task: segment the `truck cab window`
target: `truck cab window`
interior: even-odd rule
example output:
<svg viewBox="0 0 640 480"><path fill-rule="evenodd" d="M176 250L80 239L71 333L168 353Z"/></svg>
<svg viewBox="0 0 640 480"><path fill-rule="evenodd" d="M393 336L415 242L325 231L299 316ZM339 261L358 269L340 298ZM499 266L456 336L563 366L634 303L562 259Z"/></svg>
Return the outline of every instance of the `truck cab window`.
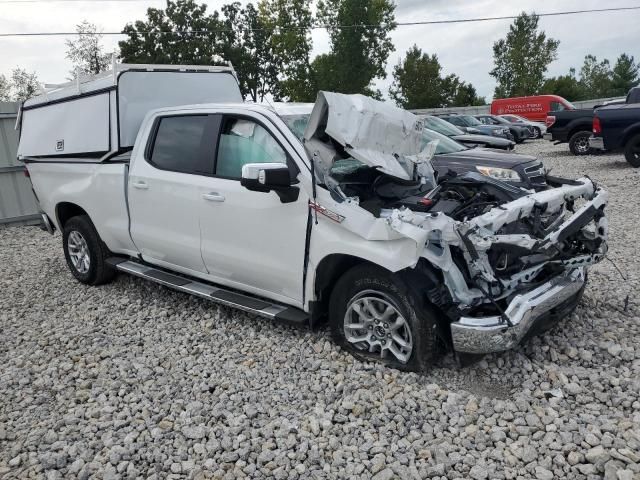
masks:
<svg viewBox="0 0 640 480"><path fill-rule="evenodd" d="M553 102L550 103L551 111L561 111L565 110L565 106L562 103L553 101Z"/></svg>
<svg viewBox="0 0 640 480"><path fill-rule="evenodd" d="M153 165L160 169L193 174L202 174L205 170L206 159L202 157L202 150L201 146L208 118L206 115L175 116L161 118L156 133L150 160Z"/></svg>
<svg viewBox="0 0 640 480"><path fill-rule="evenodd" d="M224 121L219 142L216 167L216 175L228 178L240 179L243 165L250 163L287 163L287 155L285 151L267 130L257 123L249 119L228 117Z"/></svg>

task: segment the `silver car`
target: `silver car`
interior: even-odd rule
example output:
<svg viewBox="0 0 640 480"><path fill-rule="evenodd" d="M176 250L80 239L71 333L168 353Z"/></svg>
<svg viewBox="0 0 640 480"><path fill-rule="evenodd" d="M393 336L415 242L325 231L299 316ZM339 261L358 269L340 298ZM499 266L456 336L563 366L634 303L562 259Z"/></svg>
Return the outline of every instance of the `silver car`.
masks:
<svg viewBox="0 0 640 480"><path fill-rule="evenodd" d="M531 127L535 135L533 138L541 138L546 132L547 128L545 123L532 121L518 115L512 114L506 114L502 115L499 115L499 117L503 118L512 123L524 125Z"/></svg>

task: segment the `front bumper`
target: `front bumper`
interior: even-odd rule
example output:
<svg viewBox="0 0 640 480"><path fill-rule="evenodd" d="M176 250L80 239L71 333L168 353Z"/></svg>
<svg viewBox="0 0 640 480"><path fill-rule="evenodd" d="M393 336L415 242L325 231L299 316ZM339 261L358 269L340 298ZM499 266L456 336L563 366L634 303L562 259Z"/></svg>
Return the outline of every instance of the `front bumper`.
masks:
<svg viewBox="0 0 640 480"><path fill-rule="evenodd" d="M589 146L591 149L600 150L605 150L603 139L602 137L597 137L591 136L589 139Z"/></svg>
<svg viewBox="0 0 640 480"><path fill-rule="evenodd" d="M476 317L462 317L457 321L450 324L454 350L458 352L480 354L503 351L511 349L518 345L532 329L536 323L553 314L555 310L564 306L573 298L578 296L585 285L586 279L583 267L553 278L544 284L528 292L516 295L508 306L505 312L512 325L510 327L502 316ZM573 309L573 302L568 310ZM565 308L562 313L568 313Z"/></svg>

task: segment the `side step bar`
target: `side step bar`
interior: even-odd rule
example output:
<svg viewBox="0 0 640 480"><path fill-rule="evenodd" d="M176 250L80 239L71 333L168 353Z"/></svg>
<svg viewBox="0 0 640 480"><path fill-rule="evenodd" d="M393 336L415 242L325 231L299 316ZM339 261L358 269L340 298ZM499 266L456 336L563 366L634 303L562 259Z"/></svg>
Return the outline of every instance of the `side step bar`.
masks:
<svg viewBox="0 0 640 480"><path fill-rule="evenodd" d="M163 270L134 261L119 257L111 257L106 260L108 264L120 271L142 278L150 280L159 284L227 306L239 309L250 313L288 323L298 325L309 324L309 315L303 311L293 307L277 304L270 301L238 293L237 292L169 273Z"/></svg>

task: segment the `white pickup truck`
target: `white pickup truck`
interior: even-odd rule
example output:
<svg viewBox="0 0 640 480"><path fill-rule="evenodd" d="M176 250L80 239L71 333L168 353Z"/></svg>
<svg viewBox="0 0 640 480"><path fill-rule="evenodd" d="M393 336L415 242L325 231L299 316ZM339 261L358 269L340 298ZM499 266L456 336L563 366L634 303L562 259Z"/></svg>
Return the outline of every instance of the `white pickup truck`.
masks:
<svg viewBox="0 0 640 480"><path fill-rule="evenodd" d="M19 157L26 165L48 229L62 232L64 254L72 274L82 283L97 285L111 280L119 270L169 287L262 316L297 323L317 324L327 318L335 341L358 357L379 360L398 368L418 370L431 365L444 347L461 356L506 350L573 311L586 284L586 267L604 257L607 248L606 193L589 179L567 180L547 176L548 189L535 193L477 173L435 179L430 161L435 145L425 140L423 122L411 113L362 96L321 92L306 125L302 143L282 116L269 107L242 103L233 71L227 68L118 65L111 73L61 88L25 102L20 115L21 137Z"/></svg>

